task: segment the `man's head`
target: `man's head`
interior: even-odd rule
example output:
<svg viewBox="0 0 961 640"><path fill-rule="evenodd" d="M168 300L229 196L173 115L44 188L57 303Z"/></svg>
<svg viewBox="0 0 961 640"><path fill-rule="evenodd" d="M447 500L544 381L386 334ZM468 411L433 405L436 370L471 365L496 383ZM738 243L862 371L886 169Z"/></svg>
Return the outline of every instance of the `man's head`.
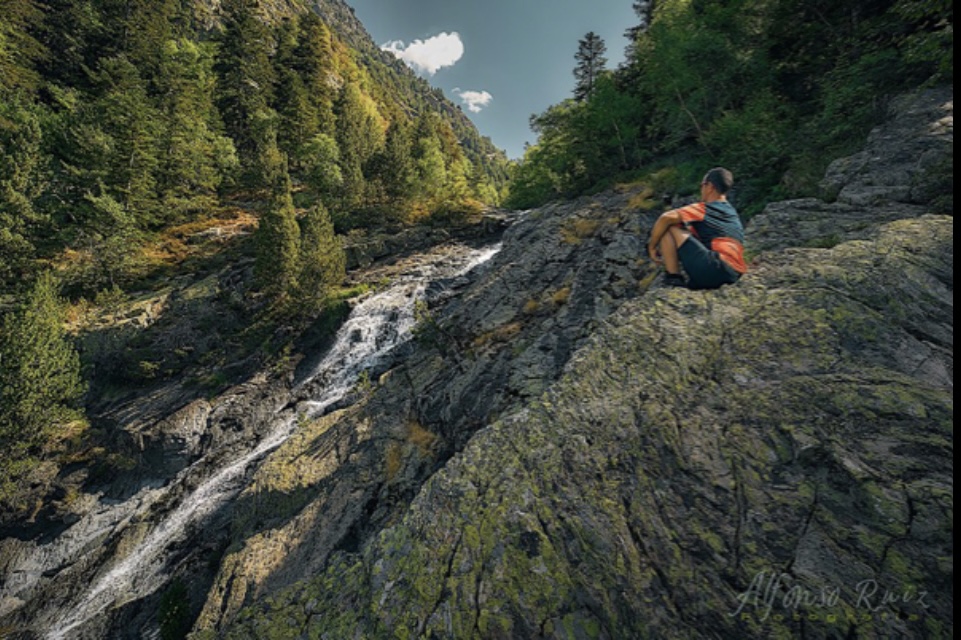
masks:
<svg viewBox="0 0 961 640"><path fill-rule="evenodd" d="M729 170L721 167L716 167L707 172L701 182L702 195L706 189L712 189L715 193L709 194L718 197L724 197L733 185L733 175Z"/></svg>

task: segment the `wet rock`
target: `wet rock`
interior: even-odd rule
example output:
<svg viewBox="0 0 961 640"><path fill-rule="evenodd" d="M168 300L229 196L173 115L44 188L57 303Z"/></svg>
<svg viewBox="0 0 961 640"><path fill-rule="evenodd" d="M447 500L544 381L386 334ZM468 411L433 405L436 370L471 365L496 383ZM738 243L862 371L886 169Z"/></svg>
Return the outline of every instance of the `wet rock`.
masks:
<svg viewBox="0 0 961 640"><path fill-rule="evenodd" d="M198 399L179 410L170 417L156 424L152 431L162 442L165 449L187 457L193 457L199 455L202 450L201 446L207 427L208 421L212 408L208 400Z"/></svg>
<svg viewBox="0 0 961 640"><path fill-rule="evenodd" d="M376 232L370 235L361 235L357 237L349 237L345 245L346 265L349 270L369 267L382 260L393 259L420 251L426 251L432 247L451 241L470 242L494 242L517 218L517 212L492 210L484 213L477 220L451 227L441 227L419 226L394 232Z"/></svg>

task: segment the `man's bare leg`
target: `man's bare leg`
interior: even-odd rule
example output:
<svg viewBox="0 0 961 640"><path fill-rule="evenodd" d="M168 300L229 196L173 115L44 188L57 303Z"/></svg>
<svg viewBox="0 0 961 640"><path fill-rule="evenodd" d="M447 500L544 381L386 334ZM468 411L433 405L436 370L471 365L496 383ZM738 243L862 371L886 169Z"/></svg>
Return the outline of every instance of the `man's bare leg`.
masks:
<svg viewBox="0 0 961 640"><path fill-rule="evenodd" d="M690 237L690 233L682 227L678 226L673 226L662 237L658 245L658 250L663 261L667 273L678 275L680 274L680 264L678 256L678 248Z"/></svg>

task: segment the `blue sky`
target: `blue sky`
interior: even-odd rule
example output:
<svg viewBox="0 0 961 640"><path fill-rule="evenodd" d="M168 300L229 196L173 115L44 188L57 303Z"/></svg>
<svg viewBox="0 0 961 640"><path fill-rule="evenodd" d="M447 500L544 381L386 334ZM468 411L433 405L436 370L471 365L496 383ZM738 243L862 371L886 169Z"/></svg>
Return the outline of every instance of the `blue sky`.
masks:
<svg viewBox="0 0 961 640"><path fill-rule="evenodd" d="M622 59L627 42L622 33L637 22L629 0L346 0L378 45L388 48L404 59L419 74L461 106L481 132L515 159L522 156L525 142L536 142L528 124L530 116L570 96L574 85L573 69L578 42L589 30L599 34L607 45L608 68L614 68Z"/></svg>

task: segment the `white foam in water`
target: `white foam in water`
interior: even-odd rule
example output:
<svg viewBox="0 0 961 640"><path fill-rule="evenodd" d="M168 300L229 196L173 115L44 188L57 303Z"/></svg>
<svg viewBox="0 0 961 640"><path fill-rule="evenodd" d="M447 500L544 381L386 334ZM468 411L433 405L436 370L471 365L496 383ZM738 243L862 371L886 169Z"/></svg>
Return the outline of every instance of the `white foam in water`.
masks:
<svg viewBox="0 0 961 640"><path fill-rule="evenodd" d="M201 523L242 490L248 467L278 447L296 430L297 419L288 415L278 417L272 431L249 452L226 463L182 499L129 554L93 580L90 586L76 602L41 612L44 638L59 640L78 636L81 626L103 612L154 593L163 584L168 548L184 540L190 527ZM415 308L431 280L461 275L492 258L501 249L499 245L480 250L468 250L435 256L395 279L391 286L358 304L338 333L335 342L314 373L305 382L321 390L317 396L300 405L312 417L318 416L344 397L355 386L363 372L382 361L388 352L410 339L415 322ZM16 609L45 575L54 575L124 530L129 523L140 518L174 486L183 482L197 465L210 463L204 458L179 474L166 488L147 488L125 502L95 509L51 543L37 547L34 554L25 554L9 570L0 591L0 615Z"/></svg>

